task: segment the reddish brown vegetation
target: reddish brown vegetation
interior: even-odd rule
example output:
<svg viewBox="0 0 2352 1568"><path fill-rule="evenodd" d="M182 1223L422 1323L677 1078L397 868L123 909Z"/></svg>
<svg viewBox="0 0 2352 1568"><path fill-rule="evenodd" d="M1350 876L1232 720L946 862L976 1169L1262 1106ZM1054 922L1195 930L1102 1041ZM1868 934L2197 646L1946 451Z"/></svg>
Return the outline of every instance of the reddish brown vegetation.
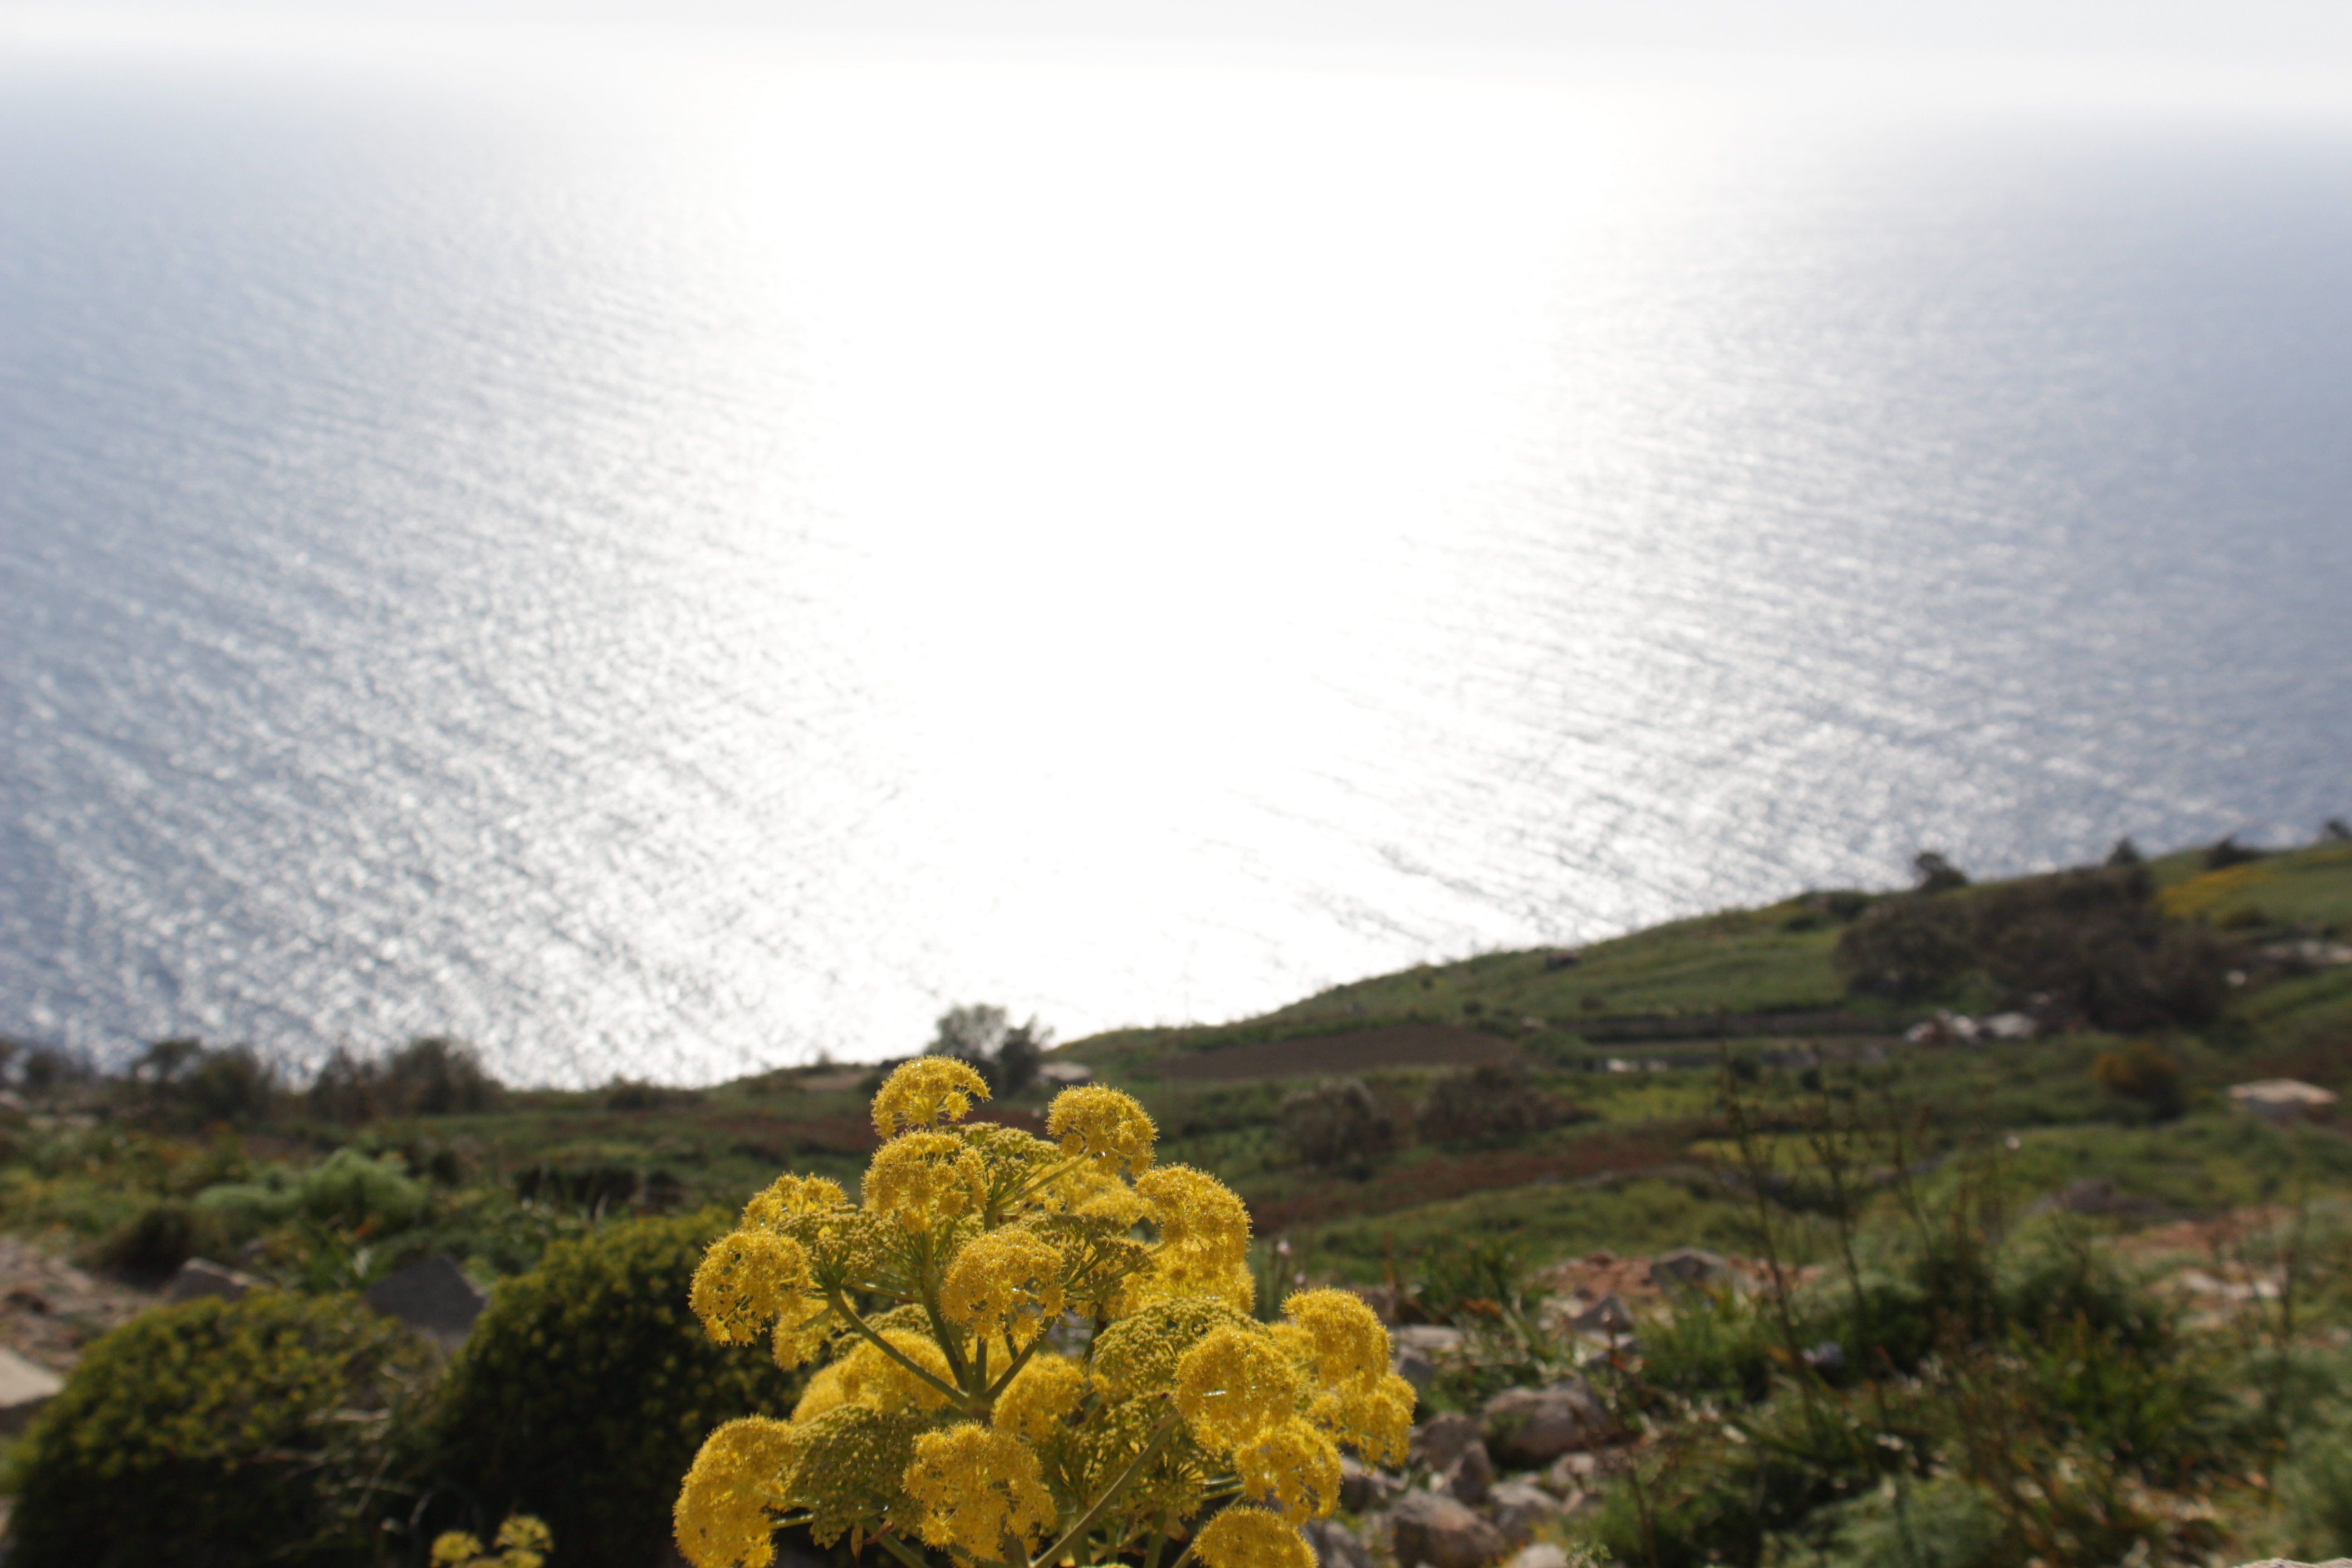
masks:
<svg viewBox="0 0 2352 1568"><path fill-rule="evenodd" d="M756 1114L743 1114L716 1119L709 1124L739 1139L738 1148L749 1156L781 1163L795 1153L827 1153L851 1155L870 1153L879 1143L869 1121L848 1113L813 1119L794 1119Z"/></svg>
<svg viewBox="0 0 2352 1568"><path fill-rule="evenodd" d="M1524 1054L1517 1045L1486 1032L1446 1025L1428 1024L1398 1026L1229 1047L1179 1056L1166 1062L1161 1069L1169 1078L1192 1079L1312 1077L1359 1073L1384 1068L1423 1067L1462 1067L1524 1062Z"/></svg>
<svg viewBox="0 0 2352 1568"><path fill-rule="evenodd" d="M1653 1169L1683 1162L1683 1138L1676 1128L1661 1126L1628 1133L1601 1132L1544 1148L1485 1151L1455 1156L1438 1156L1390 1169L1367 1181L1326 1179L1283 1196L1253 1200L1250 1205L1255 1227L1261 1235L1335 1219L1379 1214L1532 1182L1570 1180L1609 1173Z"/></svg>

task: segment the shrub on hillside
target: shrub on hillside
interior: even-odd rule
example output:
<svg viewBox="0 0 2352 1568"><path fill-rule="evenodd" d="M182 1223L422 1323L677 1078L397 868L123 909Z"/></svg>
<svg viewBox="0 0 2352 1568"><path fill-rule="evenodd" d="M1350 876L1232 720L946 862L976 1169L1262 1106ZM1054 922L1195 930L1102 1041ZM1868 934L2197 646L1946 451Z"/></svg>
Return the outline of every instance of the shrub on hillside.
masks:
<svg viewBox="0 0 2352 1568"><path fill-rule="evenodd" d="M46 1099L68 1089L91 1081L99 1075L86 1058L55 1047L41 1046L24 1046L22 1042L10 1042L21 1047L21 1055L12 1054L10 1065L14 1068L16 1083L26 1095Z"/></svg>
<svg viewBox="0 0 2352 1568"><path fill-rule="evenodd" d="M1932 895L1957 889L1969 885L1969 878L1942 854L1935 851L1923 851L1915 857L1914 865L1916 877L1916 890L1923 894Z"/></svg>
<svg viewBox="0 0 2352 1568"><path fill-rule="evenodd" d="M966 1005L950 1008L938 1019L933 1041L927 1048L928 1054L963 1060L979 1071L993 1095L1009 1096L1021 1093L1035 1081L1045 1049L1051 1043L1052 1032L1034 1017L1020 1025L1013 1025L1006 1008L992 1005Z"/></svg>
<svg viewBox="0 0 2352 1568"><path fill-rule="evenodd" d="M198 1207L249 1232L300 1219L378 1237L412 1226L425 1217L431 1197L426 1184L407 1175L398 1156L373 1157L348 1147L299 1173L280 1167L264 1172L252 1181L214 1185L198 1195Z"/></svg>
<svg viewBox="0 0 2352 1568"><path fill-rule="evenodd" d="M2146 1103L2156 1119L2166 1120L2179 1115L2185 1106L2181 1070L2177 1061L2150 1041L2134 1041L2119 1050L2102 1051L2095 1061L2091 1076L2101 1087Z"/></svg>
<svg viewBox="0 0 2352 1568"><path fill-rule="evenodd" d="M394 1486L407 1470L417 1409L428 1379L427 1351L405 1330L350 1298L303 1299L269 1291L232 1302L214 1298L148 1312L93 1343L64 1391L39 1415L29 1436L13 1525L13 1568L87 1568L92 1564L152 1563L184 1568L236 1568L264 1562L313 1568L375 1563L383 1516L406 1510Z"/></svg>
<svg viewBox="0 0 2352 1568"><path fill-rule="evenodd" d="M1643 1327L1644 1359L1638 1370L1610 1373L1621 1398L1650 1410L1664 1437L1643 1463L1643 1488L1614 1488L1588 1528L1621 1562L1677 1564L1797 1560L1861 1564L1931 1563L1976 1568L2030 1561L2082 1568L2128 1561L2200 1561L2215 1544L2199 1505L2258 1449L2256 1411L2230 1394L2242 1382L2180 1334L2175 1311L2094 1247L2058 1240L2001 1251L1996 1236L1976 1226L1938 1226L1925 1246L1803 1286L1786 1298L1692 1297Z"/></svg>
<svg viewBox="0 0 2352 1568"><path fill-rule="evenodd" d="M183 1199L166 1198L154 1202L110 1234L99 1244L94 1259L101 1266L136 1279L157 1282L169 1276L191 1257L226 1250L227 1229L217 1214Z"/></svg>
<svg viewBox="0 0 2352 1568"><path fill-rule="evenodd" d="M511 1512L534 1514L552 1529L557 1568L642 1568L659 1560L671 1531L671 1507L680 1481L709 1428L736 1416L788 1413L801 1384L765 1356L744 1356L709 1340L687 1303L694 1274L709 1244L728 1227L716 1211L695 1215L621 1222L550 1248L537 1271L502 1284L456 1363L439 1423L438 1508L450 1524L485 1532Z"/></svg>
<svg viewBox="0 0 2352 1568"><path fill-rule="evenodd" d="M1416 1128L1423 1139L1434 1142L1478 1144L1499 1142L1525 1136L1574 1118L1573 1109L1534 1086L1525 1068L1515 1064L1485 1064L1466 1071L1443 1075L1434 1081L1416 1117Z"/></svg>
<svg viewBox="0 0 2352 1568"><path fill-rule="evenodd" d="M2238 844L2233 836L2229 836L2209 847L2203 858L2204 868L2209 871L2223 869L2263 858L2264 851Z"/></svg>
<svg viewBox="0 0 2352 1568"><path fill-rule="evenodd" d="M2210 1021L2225 999L2226 961L2218 944L2199 927L2167 927L2156 902L2154 880L2143 865L2126 865L2033 877L1977 895L1973 933L1978 960L2011 999L2119 1031Z"/></svg>
<svg viewBox="0 0 2352 1568"><path fill-rule="evenodd" d="M378 1059L362 1058L339 1047L323 1063L306 1097L311 1113L331 1120L357 1123L381 1116L430 1116L479 1112L492 1107L502 1093L502 1086L488 1073L472 1046L444 1037L420 1037Z"/></svg>
<svg viewBox="0 0 2352 1568"><path fill-rule="evenodd" d="M1282 1104L1279 1118L1282 1137L1301 1161L1318 1169L1367 1171L1373 1161L1393 1150L1400 1140L1396 1121L1360 1079L1336 1079L1294 1092Z"/></svg>
<svg viewBox="0 0 2352 1568"><path fill-rule="evenodd" d="M278 1088L277 1069L247 1045L210 1047L195 1037L175 1037L154 1042L131 1066L129 1076L148 1113L167 1121L184 1123L249 1122L266 1118L272 1109Z"/></svg>
<svg viewBox="0 0 2352 1568"><path fill-rule="evenodd" d="M1911 895L1881 900L1841 933L1832 961L1851 989L1908 1001L1942 993L1971 967L1973 958L1968 913L1958 902L1946 898Z"/></svg>

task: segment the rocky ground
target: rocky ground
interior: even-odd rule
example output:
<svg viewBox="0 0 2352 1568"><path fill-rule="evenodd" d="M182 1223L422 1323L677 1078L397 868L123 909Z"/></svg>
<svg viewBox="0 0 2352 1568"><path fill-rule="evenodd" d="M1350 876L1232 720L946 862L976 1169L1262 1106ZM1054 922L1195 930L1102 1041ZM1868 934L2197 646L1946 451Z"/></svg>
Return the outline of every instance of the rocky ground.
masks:
<svg viewBox="0 0 2352 1568"><path fill-rule="evenodd" d="M71 1373L86 1342L155 1303L157 1297L90 1274L66 1262L35 1244L18 1237L0 1236L0 1344L29 1361L62 1374Z"/></svg>
<svg viewBox="0 0 2352 1568"><path fill-rule="evenodd" d="M1597 1486L1628 1463L1622 1432L1584 1380L1573 1377L1542 1389L1511 1388L1496 1394L1480 1412L1441 1415L1414 1429L1409 1459L1402 1471L1375 1470L1348 1461L1343 1477L1342 1516L1309 1527L1322 1568L1375 1568L1376 1563L1429 1564L1431 1568L1474 1568L1507 1558L1513 1568L1566 1568L1569 1558L1558 1543L1539 1538L1591 1503Z"/></svg>

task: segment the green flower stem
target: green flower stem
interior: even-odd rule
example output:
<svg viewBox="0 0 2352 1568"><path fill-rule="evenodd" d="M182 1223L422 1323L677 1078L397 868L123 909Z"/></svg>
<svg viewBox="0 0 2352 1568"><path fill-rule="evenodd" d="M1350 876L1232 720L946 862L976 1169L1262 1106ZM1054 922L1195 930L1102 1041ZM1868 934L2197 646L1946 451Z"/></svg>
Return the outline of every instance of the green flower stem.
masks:
<svg viewBox="0 0 2352 1568"><path fill-rule="evenodd" d="M893 1533L884 1532L869 1538L882 1546L908 1568L931 1568L919 1553L912 1551Z"/></svg>
<svg viewBox="0 0 2352 1568"><path fill-rule="evenodd" d="M994 1204L991 1205L986 1217L992 1220L1001 1217L1001 1210L1029 1196L1062 1174L1086 1161L1089 1156L1083 1154L1066 1158L1032 1175L1028 1181L1008 1192Z"/></svg>
<svg viewBox="0 0 2352 1568"><path fill-rule="evenodd" d="M936 1291L926 1291L921 1303L934 1341L939 1346L957 1384L959 1400L967 1403L974 1391L964 1385L971 1381L971 1370L958 1343L957 1339L935 1304Z"/></svg>
<svg viewBox="0 0 2352 1568"><path fill-rule="evenodd" d="M982 1398L991 1402L1000 1396L1010 1383L1027 1363L1036 1351L1048 1338L1047 1329L1043 1326L1028 1345L1013 1355L1003 1374L986 1387ZM1007 1335L1007 1346L1010 1351L1012 1342Z"/></svg>
<svg viewBox="0 0 2352 1568"><path fill-rule="evenodd" d="M1117 1497L1155 1458L1178 1429L1181 1418L1173 1411L1163 1419L1139 1454L1110 1485L1087 1512L1045 1552L1032 1560L1027 1568L1053 1568L1073 1543L1081 1540L1107 1514Z"/></svg>
<svg viewBox="0 0 2352 1568"><path fill-rule="evenodd" d="M963 1390L940 1379L908 1357L879 1334L836 1292L828 1292L831 1303L851 1328L887 1357L923 1383L945 1395L960 1409L969 1412L972 1407L972 1397Z"/></svg>

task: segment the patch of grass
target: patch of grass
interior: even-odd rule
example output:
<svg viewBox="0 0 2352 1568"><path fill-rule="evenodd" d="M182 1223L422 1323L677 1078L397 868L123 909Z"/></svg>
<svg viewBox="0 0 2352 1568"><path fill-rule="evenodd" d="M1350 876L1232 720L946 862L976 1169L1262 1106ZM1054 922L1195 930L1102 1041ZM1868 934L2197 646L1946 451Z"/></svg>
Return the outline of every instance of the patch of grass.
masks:
<svg viewBox="0 0 2352 1568"><path fill-rule="evenodd" d="M2164 889L2158 900L2166 914L2176 919L2201 917L2224 925L2231 916L2257 910L2272 925L2305 924L2341 930L2352 926L2352 843L2331 842L2269 856L2220 870L2202 871Z"/></svg>
<svg viewBox="0 0 2352 1568"><path fill-rule="evenodd" d="M1606 1248L1623 1253L1662 1251L1683 1244L1738 1252L1750 1245L1753 1212L1746 1202L1694 1168L1676 1173L1535 1184L1409 1206L1383 1215L1331 1221L1310 1229L1297 1242L1303 1267L1319 1275L1367 1283L1381 1279L1391 1260L1410 1261L1430 1248L1476 1241L1507 1240L1529 1260L1541 1263ZM1806 1221L1790 1220L1791 1232L1804 1231Z"/></svg>

